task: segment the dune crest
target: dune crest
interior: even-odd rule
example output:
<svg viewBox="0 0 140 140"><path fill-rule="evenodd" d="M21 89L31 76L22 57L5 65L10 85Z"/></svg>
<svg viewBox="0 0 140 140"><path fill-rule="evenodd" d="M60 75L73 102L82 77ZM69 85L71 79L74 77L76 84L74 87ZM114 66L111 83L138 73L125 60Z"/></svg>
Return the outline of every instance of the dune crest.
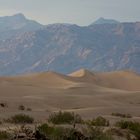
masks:
<svg viewBox="0 0 140 140"><path fill-rule="evenodd" d="M104 87L116 89L135 91L140 91L140 75L137 74L133 72L128 70L122 71L107 72L99 73L93 73L87 70L82 69L80 70L79 70L68 75L75 78L82 82L88 83L100 86L100 87Z"/></svg>
<svg viewBox="0 0 140 140"><path fill-rule="evenodd" d="M88 77L93 75L93 73L85 69L81 69L79 70L74 72L70 74L69 75L69 76L76 77Z"/></svg>

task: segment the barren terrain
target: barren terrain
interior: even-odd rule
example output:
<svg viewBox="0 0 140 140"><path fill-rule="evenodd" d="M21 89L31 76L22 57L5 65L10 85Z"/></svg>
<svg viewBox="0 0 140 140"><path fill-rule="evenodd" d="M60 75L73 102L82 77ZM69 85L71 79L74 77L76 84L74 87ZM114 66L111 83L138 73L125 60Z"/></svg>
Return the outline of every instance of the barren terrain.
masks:
<svg viewBox="0 0 140 140"><path fill-rule="evenodd" d="M43 120L47 119L48 115L52 112L62 110L75 112L79 114L84 118L90 118L101 115L112 120L116 119L110 114L114 112L124 113L128 113L132 115L134 120L135 119L139 120L140 114L140 76L137 74L130 71L120 71L104 73L93 73L86 70L79 70L79 71L72 73L68 75L64 75L53 72L35 73L21 76L5 77L0 77L0 102L7 104L7 108L0 107L0 118L6 118L12 115L23 112L32 116L37 120ZM26 108L31 108L32 111L21 111L17 108L22 104Z"/></svg>

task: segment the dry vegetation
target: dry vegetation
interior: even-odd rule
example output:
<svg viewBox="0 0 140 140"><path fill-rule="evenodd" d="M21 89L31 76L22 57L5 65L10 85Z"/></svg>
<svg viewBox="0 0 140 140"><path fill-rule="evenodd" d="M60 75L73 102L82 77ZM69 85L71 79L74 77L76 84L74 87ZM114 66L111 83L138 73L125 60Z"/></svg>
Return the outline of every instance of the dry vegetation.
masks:
<svg viewBox="0 0 140 140"><path fill-rule="evenodd" d="M27 115L22 114L18 114L8 119L12 120L8 122L10 126L10 123L15 123L15 128L12 129L8 129L8 127L6 131L0 131L0 139L5 140L119 140L139 140L140 138L140 123L133 121L128 121L122 120L117 122L112 126L110 126L109 120L105 119L105 118L100 116L91 120L82 120L81 116L78 116L80 115L69 112L59 112L49 116L48 121L39 124L34 127L33 126L36 124L32 124L32 128L28 126L28 124L33 123L34 118L31 117ZM17 124L20 124L20 127L16 127Z"/></svg>

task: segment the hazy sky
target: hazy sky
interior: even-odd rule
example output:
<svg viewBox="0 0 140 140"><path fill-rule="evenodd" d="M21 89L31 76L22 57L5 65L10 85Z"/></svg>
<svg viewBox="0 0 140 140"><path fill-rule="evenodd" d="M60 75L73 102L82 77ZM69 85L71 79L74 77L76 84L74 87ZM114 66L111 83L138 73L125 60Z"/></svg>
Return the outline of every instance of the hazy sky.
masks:
<svg viewBox="0 0 140 140"><path fill-rule="evenodd" d="M0 16L11 15L17 13L22 13L26 16L31 19L34 19L44 24L57 23L75 23L81 25L87 25L91 23L95 20L100 17L111 18L116 19L120 21L140 21L140 0L0 0Z"/></svg>

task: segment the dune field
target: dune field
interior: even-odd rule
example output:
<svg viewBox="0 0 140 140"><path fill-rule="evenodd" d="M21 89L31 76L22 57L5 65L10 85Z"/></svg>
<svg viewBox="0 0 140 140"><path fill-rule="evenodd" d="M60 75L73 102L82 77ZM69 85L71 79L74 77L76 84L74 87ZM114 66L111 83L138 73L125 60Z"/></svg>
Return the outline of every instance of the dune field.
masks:
<svg viewBox="0 0 140 140"><path fill-rule="evenodd" d="M82 69L72 73L68 75L64 75L53 72L47 72L30 74L18 76L6 77L0 77L0 103L4 103L8 106L5 108L0 107L0 118L5 118L14 114L23 112L31 115L38 120L43 120L47 119L48 115L53 112L61 110L70 111L75 112L79 114L84 118L90 118L101 115L106 117L112 119L111 113L115 112L124 113L128 113L132 115L135 119L139 119L140 115L140 75L137 74L130 71L119 71L102 73L90 72L87 70ZM22 111L17 108L22 104L25 108L29 108L33 111L25 111L27 110Z"/></svg>

